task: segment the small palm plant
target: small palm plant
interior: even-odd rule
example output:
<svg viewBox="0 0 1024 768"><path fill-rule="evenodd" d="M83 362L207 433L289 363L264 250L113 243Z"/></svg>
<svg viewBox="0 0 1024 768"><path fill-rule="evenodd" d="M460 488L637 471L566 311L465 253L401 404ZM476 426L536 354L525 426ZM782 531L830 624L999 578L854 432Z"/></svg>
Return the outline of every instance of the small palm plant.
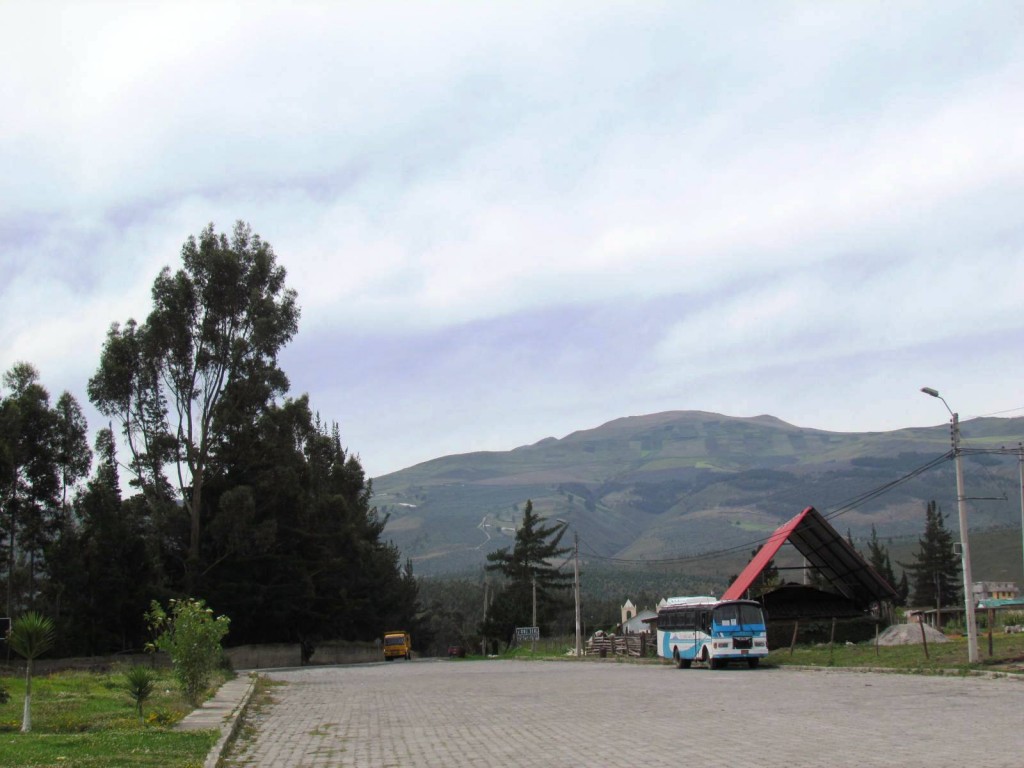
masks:
<svg viewBox="0 0 1024 768"><path fill-rule="evenodd" d="M155 682L154 672L143 666L134 666L125 673L124 680L124 688L135 703L139 717L143 717L143 705L153 691Z"/></svg>
<svg viewBox="0 0 1024 768"><path fill-rule="evenodd" d="M9 634L9 647L26 659L26 687L21 732L31 731L31 687L33 663L34 659L51 648L54 643L54 624L52 620L36 612L28 612L14 622Z"/></svg>

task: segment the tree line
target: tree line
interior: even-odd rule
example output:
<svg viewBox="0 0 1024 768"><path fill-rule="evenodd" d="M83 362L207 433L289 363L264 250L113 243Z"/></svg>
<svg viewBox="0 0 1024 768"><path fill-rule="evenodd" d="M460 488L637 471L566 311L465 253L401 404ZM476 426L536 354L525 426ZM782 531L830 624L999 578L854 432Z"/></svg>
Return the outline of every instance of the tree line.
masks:
<svg viewBox="0 0 1024 768"><path fill-rule="evenodd" d="M573 632L572 571L568 567L571 549L560 545L568 524L558 521L548 524L536 514L528 499L512 545L488 554L484 580L470 576L425 580L420 586L428 608L424 621L435 644L427 649L440 656L447 642L478 649L484 641L491 650L515 643L516 627L538 626L543 637ZM935 500L925 505L925 525L910 563L898 563L902 572L897 580L889 552L873 526L863 558L896 591L895 606L907 606L911 599L916 607L960 605L960 565L953 547L953 537ZM629 596L640 606L654 607L661 598L673 596L663 590L683 587L677 594L713 594L724 586L676 573L648 572L649 582L631 578L625 594L622 574L601 574L588 569L582 583L584 632L588 635L596 629L615 630L621 604ZM771 559L751 586L750 594L755 597L783 585L782 573ZM830 592L836 589L818 571L811 572L810 585ZM762 549L760 545L751 552L751 559ZM856 551L851 533L846 538ZM735 582L737 573L727 579Z"/></svg>
<svg viewBox="0 0 1024 768"><path fill-rule="evenodd" d="M37 610L53 618L61 654L95 654L141 648L147 639L143 616L153 599L198 597L232 620L229 643L299 642L307 658L322 639L372 639L389 627L412 627L417 613L417 587L409 564L402 564L398 549L380 539L386 522L370 504L372 489L357 456L344 448L338 424L322 420L306 394L291 396L287 376L279 365L280 352L296 335L301 309L271 246L239 221L229 236L209 226L183 243L180 268L163 268L152 285L152 309L144 321L112 322L87 391L90 401L108 421L89 446L87 422L75 397L64 391L54 405L33 364L20 361L4 374L0 400L0 543L6 616Z"/></svg>

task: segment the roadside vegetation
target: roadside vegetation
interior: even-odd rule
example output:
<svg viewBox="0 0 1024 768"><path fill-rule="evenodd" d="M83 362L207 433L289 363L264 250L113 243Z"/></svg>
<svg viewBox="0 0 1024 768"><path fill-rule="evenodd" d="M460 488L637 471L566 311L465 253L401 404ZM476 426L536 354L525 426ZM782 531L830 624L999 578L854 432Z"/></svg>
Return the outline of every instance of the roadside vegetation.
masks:
<svg viewBox="0 0 1024 768"><path fill-rule="evenodd" d="M797 645L791 654L789 647L774 648L761 665L766 668L793 666L830 668L879 669L910 673L985 672L1001 672L1024 675L1024 633L1008 634L998 631L993 634L993 653L989 656L987 633L979 633L980 663L973 665L968 664L967 641L965 637L951 636L948 643L929 642L927 658L922 644L876 647L873 641L854 644L837 643L830 648L828 643ZM537 642L535 651L529 642L501 653L496 658L527 660L563 660L572 658L568 653L574 643L572 637L543 638ZM596 654L584 657L583 662L622 663L671 663L652 655L642 659L619 655L601 660ZM465 659L482 660L478 648Z"/></svg>
<svg viewBox="0 0 1024 768"><path fill-rule="evenodd" d="M322 638L370 642L386 628L405 627L416 637L417 585L410 566L382 535L387 519L371 505L371 487L356 453L344 446L338 424L322 419L308 395L291 392L280 354L297 333L300 307L271 246L239 221L230 233L217 233L212 224L184 242L179 263L162 268L152 283L151 308L145 316L111 323L93 377L79 384L103 419L91 448L85 411L69 391L53 399L38 369L28 361L16 361L0 377L0 617L15 619L32 611L53 621L56 657L94 656L138 650L153 638L145 615L154 598L200 598L218 613L231 617L232 643L298 643L307 661Z"/></svg>
<svg viewBox="0 0 1024 768"><path fill-rule="evenodd" d="M19 675L0 676L0 686L10 693L9 701L0 705L0 766L18 767L67 765L79 768L191 768L201 766L219 734L215 731L176 732L172 726L193 709L180 690L171 669L151 669L152 691L144 698L141 719L129 680L129 667L104 673L67 672L33 678L32 732L21 733L21 705L25 692L25 679ZM232 674L223 670L217 672L211 681L210 693Z"/></svg>
<svg viewBox="0 0 1024 768"><path fill-rule="evenodd" d="M111 672L62 672L32 678L33 661L54 644L53 621L31 612L15 621L7 639L12 649L25 658L25 675L0 675L0 766L44 766L109 767L162 766L178 768L201 765L220 732L216 730L178 733L173 726L233 675L221 662L224 658L220 643L230 623L226 616L214 616L200 599L172 600L167 611L154 600L147 618L154 636L151 651L164 650L172 661L169 669L149 665L123 666ZM20 722L17 716L17 701L24 701Z"/></svg>
<svg viewBox="0 0 1024 768"><path fill-rule="evenodd" d="M926 658L924 647L919 644L876 648L873 642L845 645L837 644L830 649L829 645L797 646L791 654L789 647L770 651L767 663L776 666L798 666L889 669L914 672L969 671L995 671L1024 674L1024 634L995 632L992 639L993 653L989 655L987 634L979 633L979 664L969 665L966 637L951 637L947 643L928 642Z"/></svg>

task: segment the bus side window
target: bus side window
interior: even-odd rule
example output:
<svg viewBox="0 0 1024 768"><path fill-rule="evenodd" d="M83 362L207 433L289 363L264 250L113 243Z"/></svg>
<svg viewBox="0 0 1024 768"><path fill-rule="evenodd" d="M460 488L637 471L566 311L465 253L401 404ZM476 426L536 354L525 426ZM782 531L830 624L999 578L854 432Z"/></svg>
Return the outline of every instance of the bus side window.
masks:
<svg viewBox="0 0 1024 768"><path fill-rule="evenodd" d="M710 611L701 611L700 616L700 629L706 634L711 634L710 625L710 620L709 622L710 615Z"/></svg>

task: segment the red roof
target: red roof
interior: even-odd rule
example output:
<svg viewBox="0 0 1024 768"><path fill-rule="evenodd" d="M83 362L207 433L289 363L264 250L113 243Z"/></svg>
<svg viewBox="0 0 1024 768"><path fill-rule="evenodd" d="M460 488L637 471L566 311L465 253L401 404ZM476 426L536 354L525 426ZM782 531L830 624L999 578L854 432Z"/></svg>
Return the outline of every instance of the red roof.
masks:
<svg viewBox="0 0 1024 768"><path fill-rule="evenodd" d="M842 594L863 607L873 602L894 599L896 592L830 524L814 507L808 507L776 530L725 592L722 599L741 599L765 567L787 541L793 545L814 568Z"/></svg>

